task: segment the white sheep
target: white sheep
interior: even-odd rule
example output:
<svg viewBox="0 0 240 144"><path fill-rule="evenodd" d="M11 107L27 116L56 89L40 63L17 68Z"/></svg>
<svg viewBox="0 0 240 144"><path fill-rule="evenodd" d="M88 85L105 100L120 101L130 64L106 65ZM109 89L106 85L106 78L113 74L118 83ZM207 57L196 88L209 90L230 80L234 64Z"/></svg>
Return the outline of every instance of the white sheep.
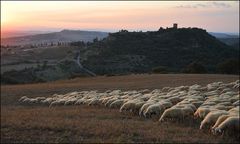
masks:
<svg viewBox="0 0 240 144"><path fill-rule="evenodd" d="M215 123L220 116L223 115L228 114L228 112L223 110L219 110L215 111L209 112L202 122L201 121L200 129L202 129L209 128L207 127L214 125L212 124L216 124Z"/></svg>
<svg viewBox="0 0 240 144"><path fill-rule="evenodd" d="M66 99L60 99L56 100L52 102L51 103L49 106L50 107L61 105L64 105L66 101Z"/></svg>
<svg viewBox="0 0 240 144"><path fill-rule="evenodd" d="M114 101L110 104L110 106L108 107L113 108L120 108L123 104L123 103L127 101L124 99L119 99Z"/></svg>
<svg viewBox="0 0 240 144"><path fill-rule="evenodd" d="M162 104L161 106L161 103L156 103L154 104L149 106L144 113L143 112L144 117L151 117L151 115L153 115L162 116L160 115L164 112L165 108Z"/></svg>
<svg viewBox="0 0 240 144"><path fill-rule="evenodd" d="M216 129L215 127L215 133L217 134L222 133L226 131L228 132L232 132L239 133L239 129L240 131L239 126L240 122L240 118L236 116L233 116L229 117L222 122Z"/></svg>
<svg viewBox="0 0 240 144"><path fill-rule="evenodd" d="M206 107L200 107L195 111L194 116L196 118L204 119L209 112L217 110L215 109L210 108L212 107L206 106L208 107L204 106Z"/></svg>
<svg viewBox="0 0 240 144"><path fill-rule="evenodd" d="M165 110L159 120L161 122L166 120L164 119L183 119L181 118L182 114L182 109L180 108L171 108L173 107L170 108Z"/></svg>
<svg viewBox="0 0 240 144"><path fill-rule="evenodd" d="M137 102L133 100L129 100L131 101L128 101L121 106L120 111L120 112L127 111L133 109L136 103Z"/></svg>
<svg viewBox="0 0 240 144"><path fill-rule="evenodd" d="M156 102L152 101L149 101L144 104L142 106L139 111L139 116L142 116L146 110L149 106L154 104Z"/></svg>
<svg viewBox="0 0 240 144"><path fill-rule="evenodd" d="M213 127L210 129L212 129L212 133L215 134L216 134L216 130L215 129L224 121L228 118L232 116L235 116L233 115L228 114L224 115L221 115L217 120Z"/></svg>
<svg viewBox="0 0 240 144"><path fill-rule="evenodd" d="M29 97L26 96L22 96L18 101L21 102L25 99Z"/></svg>
<svg viewBox="0 0 240 144"><path fill-rule="evenodd" d="M240 106L240 100L239 100L235 102L234 101L233 106Z"/></svg>

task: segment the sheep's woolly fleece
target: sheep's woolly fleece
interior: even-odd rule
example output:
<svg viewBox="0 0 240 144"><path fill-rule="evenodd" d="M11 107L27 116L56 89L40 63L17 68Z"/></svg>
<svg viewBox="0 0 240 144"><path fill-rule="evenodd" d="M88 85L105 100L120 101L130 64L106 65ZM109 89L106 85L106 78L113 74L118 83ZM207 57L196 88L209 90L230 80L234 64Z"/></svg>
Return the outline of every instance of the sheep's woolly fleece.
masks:
<svg viewBox="0 0 240 144"><path fill-rule="evenodd" d="M115 108L119 109L119 112L130 112L140 115L138 116L149 118L153 116L153 115L159 117L159 122L170 121L183 121L190 118L202 120L199 129L210 129L213 134L219 134L225 132L239 131L239 91L239 80L229 83L215 82L202 86L197 84L189 86L169 87L165 87L161 89L156 89L151 91L147 89L141 90L121 91L123 90L108 90L104 92L92 91L85 91L73 92L65 94L55 94L49 97L43 97L29 98L26 96L21 97L19 100L20 103L26 105L45 105L51 107L63 105L101 105L111 108Z"/></svg>

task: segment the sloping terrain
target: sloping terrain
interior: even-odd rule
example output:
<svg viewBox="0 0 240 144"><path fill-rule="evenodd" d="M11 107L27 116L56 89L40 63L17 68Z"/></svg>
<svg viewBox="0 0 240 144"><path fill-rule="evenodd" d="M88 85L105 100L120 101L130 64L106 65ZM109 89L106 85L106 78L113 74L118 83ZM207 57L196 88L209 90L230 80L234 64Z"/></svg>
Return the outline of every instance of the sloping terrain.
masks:
<svg viewBox="0 0 240 144"><path fill-rule="evenodd" d="M92 142L96 143L105 142L111 143L116 142L124 143L137 142L179 143L238 143L240 139L233 139L228 137L214 136L205 131L200 131L198 125L194 122L188 121L184 124L167 122L163 124L159 124L156 119L145 119L129 114L119 114L119 109L108 109L103 107L75 106L56 107L52 108L37 106L22 106L18 104L18 100L21 96L26 95L30 97L49 96L55 93L65 93L73 91L88 90L97 90L101 91L119 89L125 90L136 89L143 89L147 88L151 90L158 88L162 88L166 86L174 86L198 84L204 85L208 83L220 81L225 82L231 82L240 78L238 76L226 75L173 75L169 74L165 75L144 75L135 75L123 76L107 77L85 78L59 81L39 84L9 85L1 86L1 143L26 142L32 143L34 142L57 143L75 142L79 143L84 142L88 143Z"/></svg>
<svg viewBox="0 0 240 144"><path fill-rule="evenodd" d="M89 42L96 38L101 39L105 37L107 37L108 33L104 32L93 31L89 31L71 30L63 30L59 32L45 33L47 34L40 34L25 36L16 37L6 38L1 39L1 45L25 45L30 44L34 45L47 43L50 44L50 43L67 42L80 41Z"/></svg>
<svg viewBox="0 0 240 144"><path fill-rule="evenodd" d="M117 73L140 72L149 72L153 68L159 66L164 66L170 71L180 71L189 64L195 61L202 64L206 68L208 72L216 72L216 65L230 58L239 58L238 54L239 50L233 49L229 46L223 43L216 38L208 34L205 30L196 28L184 28L178 29L168 28L153 32L129 32L123 30L119 32L109 34L109 36L101 41L92 43L85 52L87 58L83 63L92 70L99 74L106 73Z"/></svg>

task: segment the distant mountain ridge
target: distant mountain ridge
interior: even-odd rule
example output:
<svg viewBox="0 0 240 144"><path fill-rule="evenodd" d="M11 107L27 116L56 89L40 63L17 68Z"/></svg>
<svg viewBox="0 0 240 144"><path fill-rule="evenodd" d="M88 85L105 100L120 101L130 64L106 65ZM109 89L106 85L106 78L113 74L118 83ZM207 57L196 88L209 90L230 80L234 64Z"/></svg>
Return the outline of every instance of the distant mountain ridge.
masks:
<svg viewBox="0 0 240 144"><path fill-rule="evenodd" d="M49 33L32 35L16 37L6 38L2 38L1 41L1 45L29 45L33 44L50 43L67 42L80 41L89 42L93 41L94 38L102 39L108 36L108 32L92 31L73 30L69 30L65 29L59 32L53 32Z"/></svg>
<svg viewBox="0 0 240 144"><path fill-rule="evenodd" d="M231 34L223 33L209 32L209 34L217 38L239 38L239 35Z"/></svg>
<svg viewBox="0 0 240 144"><path fill-rule="evenodd" d="M215 37L221 41L222 42L230 46L231 46L236 49L239 49L239 35L235 35L223 33L217 33L209 32L209 34Z"/></svg>

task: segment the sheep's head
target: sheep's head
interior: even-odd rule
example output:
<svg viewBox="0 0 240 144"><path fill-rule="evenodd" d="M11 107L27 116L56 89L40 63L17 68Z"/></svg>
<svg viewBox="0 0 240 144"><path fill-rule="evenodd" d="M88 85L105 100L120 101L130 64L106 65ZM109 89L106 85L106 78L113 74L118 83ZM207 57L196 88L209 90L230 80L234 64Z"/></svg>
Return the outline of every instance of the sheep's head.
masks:
<svg viewBox="0 0 240 144"><path fill-rule="evenodd" d="M223 134L222 133L223 131L219 128L215 128L214 130L214 134L217 135Z"/></svg>

